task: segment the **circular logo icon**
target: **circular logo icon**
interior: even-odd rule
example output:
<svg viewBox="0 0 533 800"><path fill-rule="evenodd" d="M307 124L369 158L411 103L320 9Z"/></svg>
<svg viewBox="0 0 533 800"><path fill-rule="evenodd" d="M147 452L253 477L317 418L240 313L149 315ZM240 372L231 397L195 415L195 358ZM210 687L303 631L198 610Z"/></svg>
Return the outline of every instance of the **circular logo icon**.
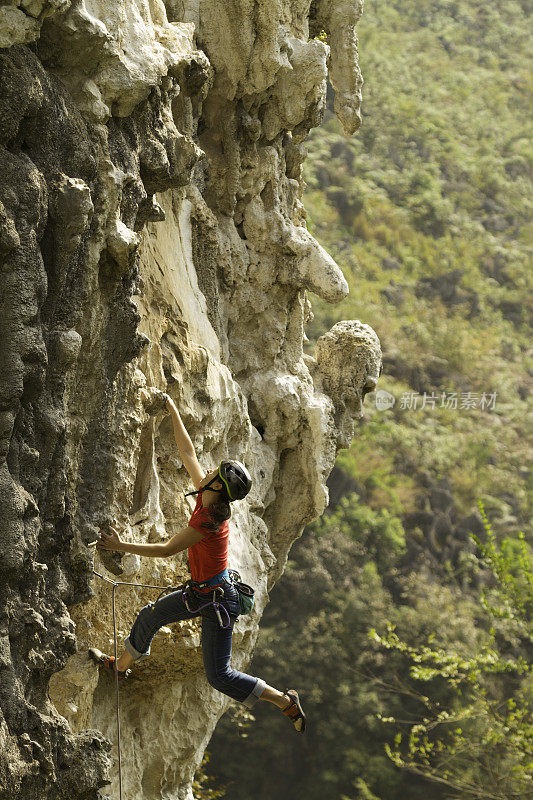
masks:
<svg viewBox="0 0 533 800"><path fill-rule="evenodd" d="M375 402L377 410L385 410L393 407L395 402L394 396L388 392L384 390L380 389L375 392Z"/></svg>

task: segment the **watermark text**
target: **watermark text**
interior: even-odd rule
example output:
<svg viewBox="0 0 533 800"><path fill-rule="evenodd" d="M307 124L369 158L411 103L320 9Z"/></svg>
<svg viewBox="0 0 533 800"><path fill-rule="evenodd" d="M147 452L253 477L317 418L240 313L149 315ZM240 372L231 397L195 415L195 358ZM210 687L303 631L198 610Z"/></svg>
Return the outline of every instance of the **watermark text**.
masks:
<svg viewBox="0 0 533 800"><path fill-rule="evenodd" d="M458 410L470 410L477 409L485 411L494 410L496 405L497 392L466 392L448 391L424 393L414 392L402 392L398 401L400 410L433 410L439 408ZM393 407L397 399L394 395L387 391L380 389L375 392L375 401L377 410L385 410Z"/></svg>

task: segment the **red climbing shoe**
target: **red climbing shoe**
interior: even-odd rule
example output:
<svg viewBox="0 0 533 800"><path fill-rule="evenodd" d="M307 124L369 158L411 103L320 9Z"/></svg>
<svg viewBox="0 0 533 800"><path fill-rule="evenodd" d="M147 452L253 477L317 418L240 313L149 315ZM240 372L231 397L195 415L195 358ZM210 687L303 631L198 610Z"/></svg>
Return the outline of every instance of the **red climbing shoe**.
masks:
<svg viewBox="0 0 533 800"><path fill-rule="evenodd" d="M115 669L115 657L106 655L96 648L89 648L89 654L93 661L104 668L107 671L114 674L118 672L119 681L126 678L131 674L131 670L121 671Z"/></svg>
<svg viewBox="0 0 533 800"><path fill-rule="evenodd" d="M297 732L302 733L305 731L306 723L306 718L299 700L298 693L294 690L286 690L284 694L290 698L290 704L283 710L283 714L289 717Z"/></svg>

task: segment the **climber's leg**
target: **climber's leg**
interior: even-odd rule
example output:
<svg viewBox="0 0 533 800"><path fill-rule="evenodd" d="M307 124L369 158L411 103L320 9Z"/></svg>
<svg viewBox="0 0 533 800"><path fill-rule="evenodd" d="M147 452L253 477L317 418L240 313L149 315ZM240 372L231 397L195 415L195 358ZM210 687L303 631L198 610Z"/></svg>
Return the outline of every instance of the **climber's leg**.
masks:
<svg viewBox="0 0 533 800"><path fill-rule="evenodd" d="M204 665L208 681L214 688L238 701L242 702L246 707L251 708L256 703L266 686L263 680L232 669L230 663L232 634L235 617L231 616L230 626L226 628L221 628L216 618L203 613L202 618L202 645Z"/></svg>
<svg viewBox="0 0 533 800"><path fill-rule="evenodd" d="M260 696L260 700L265 700L272 703L282 710L283 710L289 706L291 701L287 695L266 684L263 692Z"/></svg>
<svg viewBox="0 0 533 800"><path fill-rule="evenodd" d="M198 612L188 610L183 599L183 590L178 590L162 597L154 603L150 603L141 609L124 644L126 648L127 654L130 658L129 664L142 661L150 655L150 644L157 631L163 626L180 620L187 619L197 616ZM124 653L116 664L120 671L129 660ZM191 607L195 609L195 603L190 602Z"/></svg>
<svg viewBox="0 0 533 800"><path fill-rule="evenodd" d="M263 680L232 669L230 664L232 632L235 617L231 616L230 627L223 629L207 612L202 615L202 641L204 664L207 678L211 686L223 693L241 702L248 708L252 708L259 698L277 705L290 720L298 733L304 733L306 720L297 692L293 689L283 693L268 685Z"/></svg>
<svg viewBox="0 0 533 800"><path fill-rule="evenodd" d="M130 668L134 662L134 659L128 651L124 650L122 654L118 657L117 662L117 668L119 672L123 672Z"/></svg>

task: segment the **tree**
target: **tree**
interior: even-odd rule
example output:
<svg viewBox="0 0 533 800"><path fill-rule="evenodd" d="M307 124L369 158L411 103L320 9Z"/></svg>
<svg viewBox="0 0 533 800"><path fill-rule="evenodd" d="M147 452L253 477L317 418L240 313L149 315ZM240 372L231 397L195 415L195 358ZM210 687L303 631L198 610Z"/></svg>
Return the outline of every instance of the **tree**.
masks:
<svg viewBox="0 0 533 800"><path fill-rule="evenodd" d="M522 800L533 795L533 726L531 646L532 642L533 576L531 555L522 532L515 540L507 539L498 544L480 499L479 505L486 533L486 542L473 535L482 561L492 576L492 584L481 592L479 598L481 618L478 624L486 630L485 642L471 654L452 647L434 646L435 634L429 637L426 644L411 646L395 630L395 625L388 623L386 633L382 635L372 628L368 635L383 648L401 653L408 660L410 677L426 686L418 697L424 713L419 719L400 723L392 717L380 717L384 722L397 724L399 728L391 745L386 746L387 755L399 767L448 787L454 796L479 800Z"/></svg>

